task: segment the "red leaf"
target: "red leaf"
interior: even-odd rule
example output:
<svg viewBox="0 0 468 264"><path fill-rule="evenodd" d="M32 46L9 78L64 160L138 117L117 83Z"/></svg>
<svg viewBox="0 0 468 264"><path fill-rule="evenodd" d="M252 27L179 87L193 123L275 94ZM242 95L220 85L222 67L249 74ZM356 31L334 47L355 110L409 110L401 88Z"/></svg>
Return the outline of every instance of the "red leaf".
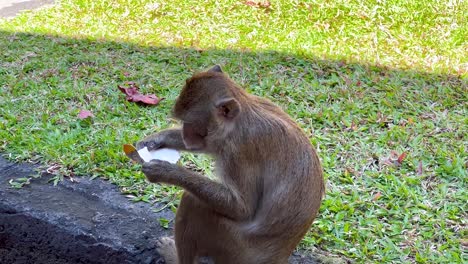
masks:
<svg viewBox="0 0 468 264"><path fill-rule="evenodd" d="M381 192L377 192L374 196L372 200L375 201L379 199L382 195Z"/></svg>
<svg viewBox="0 0 468 264"><path fill-rule="evenodd" d="M128 83L129 87L118 86L119 90L126 94L126 100L130 102L135 102L150 105L156 105L161 101L165 99L166 98L159 98L154 94L145 95L141 94L138 90L139 88L135 83L131 82Z"/></svg>
<svg viewBox="0 0 468 264"><path fill-rule="evenodd" d="M406 152L404 152L398 157L397 161L399 164L403 164L402 163L406 156L407 155Z"/></svg>
<svg viewBox="0 0 468 264"><path fill-rule="evenodd" d="M84 119L94 117L94 115L92 114L93 113L87 110L80 110L79 115L78 113L78 118L80 119Z"/></svg>

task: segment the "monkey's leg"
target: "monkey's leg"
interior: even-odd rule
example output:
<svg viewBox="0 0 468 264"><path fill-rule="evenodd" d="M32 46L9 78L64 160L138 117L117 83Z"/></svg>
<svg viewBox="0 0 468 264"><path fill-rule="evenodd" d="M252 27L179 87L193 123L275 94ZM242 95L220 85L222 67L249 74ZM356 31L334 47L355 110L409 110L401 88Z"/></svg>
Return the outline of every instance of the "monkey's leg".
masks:
<svg viewBox="0 0 468 264"><path fill-rule="evenodd" d="M169 237L163 237L161 238L160 238L156 245L158 253L163 257L166 264L177 264L179 263L178 259L177 254L175 243L173 239Z"/></svg>
<svg viewBox="0 0 468 264"><path fill-rule="evenodd" d="M197 256L197 249L199 246L200 232L203 232L204 226L198 226L199 223L203 225L200 221L200 208L198 202L193 199L187 192L184 192L176 214L175 223L175 228L174 232L178 256L180 260L180 264L193 264Z"/></svg>
<svg viewBox="0 0 468 264"><path fill-rule="evenodd" d="M177 251L177 255L179 260L179 264L199 264L194 261L197 259L197 251L195 247L195 242L190 239L180 239L176 233L176 239L177 241L176 245Z"/></svg>
<svg viewBox="0 0 468 264"><path fill-rule="evenodd" d="M161 148L167 148L174 149L182 151L186 151L186 148L182 138L182 133L181 129L167 129L154 134L148 136L141 141L136 144L137 149L147 147L149 151L154 150Z"/></svg>
<svg viewBox="0 0 468 264"><path fill-rule="evenodd" d="M219 251L219 244L228 243L224 238L225 231L219 229L219 222L215 213L204 204L188 192L184 192L183 196L177 211L175 222L175 238L178 256L181 264L190 263L194 263L199 264L203 263L208 264L213 263L205 260L211 260L213 252ZM204 261L199 257L209 257L203 259Z"/></svg>

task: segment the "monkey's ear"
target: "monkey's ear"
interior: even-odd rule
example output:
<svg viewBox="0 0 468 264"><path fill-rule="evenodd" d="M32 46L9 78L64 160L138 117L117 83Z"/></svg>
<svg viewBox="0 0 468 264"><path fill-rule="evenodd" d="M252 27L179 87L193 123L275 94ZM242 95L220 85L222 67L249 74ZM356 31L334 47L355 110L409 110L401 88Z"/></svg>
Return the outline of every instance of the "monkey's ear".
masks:
<svg viewBox="0 0 468 264"><path fill-rule="evenodd" d="M227 120L231 120L235 118L240 112L241 108L237 100L233 98L228 98L224 99L221 99L215 104L217 111L218 116Z"/></svg>
<svg viewBox="0 0 468 264"><path fill-rule="evenodd" d="M214 66L209 70L207 71L210 72L216 72L223 73L223 72L220 65L216 65Z"/></svg>

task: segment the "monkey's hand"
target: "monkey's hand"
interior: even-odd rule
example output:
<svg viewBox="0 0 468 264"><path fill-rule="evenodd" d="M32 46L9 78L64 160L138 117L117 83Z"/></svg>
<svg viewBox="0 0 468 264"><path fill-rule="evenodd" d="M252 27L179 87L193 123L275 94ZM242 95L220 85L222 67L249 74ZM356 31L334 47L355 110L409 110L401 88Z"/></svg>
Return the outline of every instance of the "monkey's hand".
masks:
<svg viewBox="0 0 468 264"><path fill-rule="evenodd" d="M151 161L143 163L142 171L146 176L149 181L155 183L161 182L166 183L172 183L171 178L177 175L184 174L185 169L177 165L161 160L151 160Z"/></svg>
<svg viewBox="0 0 468 264"><path fill-rule="evenodd" d="M149 162L145 162L142 169L148 180L153 183L160 182L175 185L183 188L203 201L209 206L219 213L231 219L240 220L244 220L251 216L252 212L252 208L248 207L243 198L233 188L229 188L221 183L213 181L206 177L177 165L172 164L168 162L160 160L152 160Z"/></svg>
<svg viewBox="0 0 468 264"><path fill-rule="evenodd" d="M145 147L150 151L156 150L160 148L169 148L179 150L185 150L185 145L182 138L182 133L180 129L168 129L148 136L141 141L136 144L137 151Z"/></svg>
<svg viewBox="0 0 468 264"><path fill-rule="evenodd" d="M164 143L163 144L164 138L164 137L158 133L151 135L136 143L136 147L138 151L139 150L145 147L147 147L149 151L157 150L158 149L163 147Z"/></svg>

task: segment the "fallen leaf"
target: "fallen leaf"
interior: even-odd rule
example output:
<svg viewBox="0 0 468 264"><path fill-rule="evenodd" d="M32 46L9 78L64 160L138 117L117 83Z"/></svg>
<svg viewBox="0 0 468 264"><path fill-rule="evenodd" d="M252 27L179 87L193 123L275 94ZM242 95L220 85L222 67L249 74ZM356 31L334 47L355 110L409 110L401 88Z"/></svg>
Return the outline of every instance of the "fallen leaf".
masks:
<svg viewBox="0 0 468 264"><path fill-rule="evenodd" d="M382 195L381 192L377 192L374 196L372 200L375 201L379 199Z"/></svg>
<svg viewBox="0 0 468 264"><path fill-rule="evenodd" d="M461 241L460 241L462 246L464 247L468 247L468 239L461 239Z"/></svg>
<svg viewBox="0 0 468 264"><path fill-rule="evenodd" d="M129 82L127 87L122 86L118 85L119 90L125 94L126 94L126 100L130 102L135 102L150 105L156 105L161 101L165 99L166 98L159 98L154 94L144 95L139 92L139 87L134 83L133 82Z"/></svg>
<svg viewBox="0 0 468 264"><path fill-rule="evenodd" d="M79 115L78 113L78 118L80 119L84 119L94 117L94 115L92 114L93 113L87 110L80 110Z"/></svg>
<svg viewBox="0 0 468 264"><path fill-rule="evenodd" d="M352 83L351 79L344 75L340 75L341 77L345 82L345 83L348 87L352 85Z"/></svg>
<svg viewBox="0 0 468 264"><path fill-rule="evenodd" d="M397 161L399 164L403 164L402 163L406 156L407 155L406 152L404 152L398 157Z"/></svg>
<svg viewBox="0 0 468 264"><path fill-rule="evenodd" d="M268 8L272 5L271 4L269 1L259 2L251 1L247 1L245 2L244 3L244 4L250 6L258 8Z"/></svg>
<svg viewBox="0 0 468 264"><path fill-rule="evenodd" d="M353 122L355 121L352 121L350 128L351 129L354 131L357 131L358 129L357 125Z"/></svg>
<svg viewBox="0 0 468 264"><path fill-rule="evenodd" d="M383 159L383 164L390 166L400 167L402 164L408 153L404 152L400 154L399 153L395 151L391 151L390 156L384 160Z"/></svg>
<svg viewBox="0 0 468 264"><path fill-rule="evenodd" d="M420 176L423 174L423 166L422 161L419 161L418 167L417 170L417 175Z"/></svg>
<svg viewBox="0 0 468 264"><path fill-rule="evenodd" d="M390 159L385 159L385 161L384 159L382 163L385 165L390 166L391 166L395 165L393 161Z"/></svg>
<svg viewBox="0 0 468 264"><path fill-rule="evenodd" d="M356 171L352 168L347 168L349 167L345 168L345 173L346 173L353 176L357 175Z"/></svg>

